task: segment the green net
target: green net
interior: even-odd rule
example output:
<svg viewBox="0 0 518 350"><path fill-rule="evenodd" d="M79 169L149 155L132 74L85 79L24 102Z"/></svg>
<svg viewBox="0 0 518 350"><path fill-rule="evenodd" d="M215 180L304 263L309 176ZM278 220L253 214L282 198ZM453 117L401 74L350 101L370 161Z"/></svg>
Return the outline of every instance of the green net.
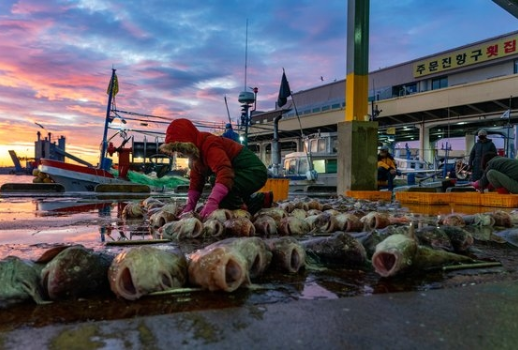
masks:
<svg viewBox="0 0 518 350"><path fill-rule="evenodd" d="M128 171L128 179L134 183L147 185L153 187L161 188L164 187L169 189L173 189L180 185L189 185L189 179L183 177L177 176L164 176L160 178L149 176L145 174L132 171ZM118 176L118 171L112 169L111 173L115 176Z"/></svg>

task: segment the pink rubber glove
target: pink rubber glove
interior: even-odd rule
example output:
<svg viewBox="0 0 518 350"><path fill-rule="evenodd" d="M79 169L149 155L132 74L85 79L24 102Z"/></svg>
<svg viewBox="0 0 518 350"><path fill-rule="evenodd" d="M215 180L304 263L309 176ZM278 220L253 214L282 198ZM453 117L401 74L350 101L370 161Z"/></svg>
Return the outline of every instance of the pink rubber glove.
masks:
<svg viewBox="0 0 518 350"><path fill-rule="evenodd" d="M205 205L199 215L204 219L219 207L219 204L228 193L229 191L227 187L219 183L216 183L213 188L209 196Z"/></svg>
<svg viewBox="0 0 518 350"><path fill-rule="evenodd" d="M190 190L189 189L188 194L187 202L182 212L183 213L189 212L194 210L199 199L202 193L196 190Z"/></svg>

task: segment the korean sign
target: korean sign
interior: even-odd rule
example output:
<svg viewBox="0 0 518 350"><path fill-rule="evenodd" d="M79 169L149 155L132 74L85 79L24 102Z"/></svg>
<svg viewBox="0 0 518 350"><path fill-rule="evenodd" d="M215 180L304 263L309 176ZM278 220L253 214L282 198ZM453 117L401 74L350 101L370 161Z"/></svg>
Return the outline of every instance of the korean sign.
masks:
<svg viewBox="0 0 518 350"><path fill-rule="evenodd" d="M518 40L518 35L514 35L503 39L475 46L467 47L467 48L431 58L421 61L415 63L413 69L415 79L416 78L455 68L458 68L511 55L518 53L516 44Z"/></svg>

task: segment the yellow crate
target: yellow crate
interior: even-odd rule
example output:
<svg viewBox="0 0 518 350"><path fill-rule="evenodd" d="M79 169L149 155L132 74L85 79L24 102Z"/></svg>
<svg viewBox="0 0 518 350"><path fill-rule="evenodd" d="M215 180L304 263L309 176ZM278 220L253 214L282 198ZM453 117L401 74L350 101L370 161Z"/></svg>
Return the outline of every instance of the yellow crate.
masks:
<svg viewBox="0 0 518 350"><path fill-rule="evenodd" d="M435 216L440 215L446 215L452 213L460 213L469 215L486 212L488 209L487 207L475 206L471 206L457 204L443 205L424 205L409 203L404 203L403 207L408 209L410 213L415 213Z"/></svg>
<svg viewBox="0 0 518 350"><path fill-rule="evenodd" d="M358 199L365 199L373 201L382 200L391 201L392 197L392 192L388 191L347 191L346 194L348 197L352 197Z"/></svg>
<svg viewBox="0 0 518 350"><path fill-rule="evenodd" d="M478 192L450 192L450 203L454 204L458 204L466 206L480 206L481 204L481 194Z"/></svg>
<svg viewBox="0 0 518 350"><path fill-rule="evenodd" d="M495 207L514 208L518 208L518 195L514 194L506 194L490 193L481 194L481 205L487 207Z"/></svg>
<svg viewBox="0 0 518 350"><path fill-rule="evenodd" d="M450 203L450 193L443 193L421 192L396 192L396 199L402 203L426 204L429 205L445 205Z"/></svg>
<svg viewBox="0 0 518 350"><path fill-rule="evenodd" d="M282 179L272 178L268 179L264 187L259 190L259 192L267 192L272 191L273 193L274 201L284 200L288 198L289 186L289 179Z"/></svg>

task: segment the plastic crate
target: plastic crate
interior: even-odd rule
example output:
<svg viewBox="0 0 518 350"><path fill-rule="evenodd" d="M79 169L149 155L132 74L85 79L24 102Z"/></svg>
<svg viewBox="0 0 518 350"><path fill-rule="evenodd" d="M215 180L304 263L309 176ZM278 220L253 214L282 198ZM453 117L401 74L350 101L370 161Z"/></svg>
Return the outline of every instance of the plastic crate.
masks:
<svg viewBox="0 0 518 350"><path fill-rule="evenodd" d="M478 206L471 206L455 204L445 205L423 205L407 203L403 203L403 207L408 209L410 213L415 213L435 216L440 215L446 215L452 213L452 212L465 214L469 215L473 214L482 213L488 210L490 208Z"/></svg>
<svg viewBox="0 0 518 350"><path fill-rule="evenodd" d="M481 194L478 192L450 192L450 203L455 204L459 204L465 206L480 206L481 204Z"/></svg>
<svg viewBox="0 0 518 350"><path fill-rule="evenodd" d="M518 195L514 194L506 194L490 193L486 193L481 195L481 205L485 207L491 207L518 208Z"/></svg>
<svg viewBox="0 0 518 350"><path fill-rule="evenodd" d="M390 191L347 191L346 194L349 198L350 197L358 199L364 199L373 201L382 200L391 201L392 197L392 192Z"/></svg>
<svg viewBox="0 0 518 350"><path fill-rule="evenodd" d="M273 193L274 201L284 200L288 198L289 188L289 179L282 179L272 178L268 179L264 187L259 190L259 192L267 192L272 191Z"/></svg>
<svg viewBox="0 0 518 350"><path fill-rule="evenodd" d="M450 203L450 193L442 193L420 192L396 192L396 199L402 203L424 204L431 205L445 205Z"/></svg>

